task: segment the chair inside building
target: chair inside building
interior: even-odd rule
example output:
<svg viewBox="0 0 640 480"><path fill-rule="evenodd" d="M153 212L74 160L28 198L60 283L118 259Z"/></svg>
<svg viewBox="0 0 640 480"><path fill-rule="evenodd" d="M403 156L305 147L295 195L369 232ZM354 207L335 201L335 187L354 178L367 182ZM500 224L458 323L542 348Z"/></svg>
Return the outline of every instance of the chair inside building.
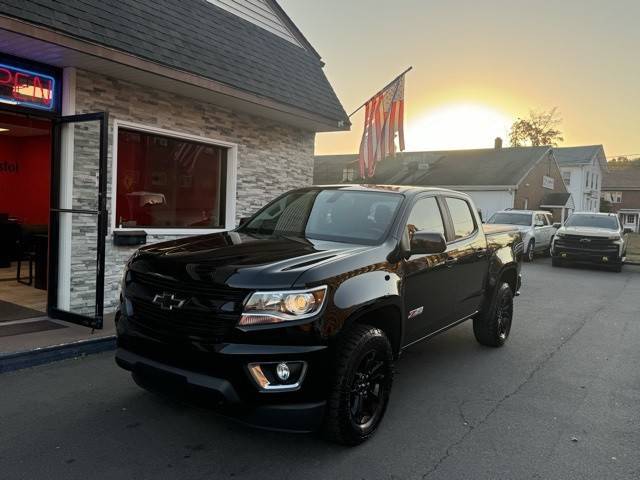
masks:
<svg viewBox="0 0 640 480"><path fill-rule="evenodd" d="M46 315L47 293L48 247L51 156L51 123L44 119L9 113L0 113L0 324Z"/></svg>

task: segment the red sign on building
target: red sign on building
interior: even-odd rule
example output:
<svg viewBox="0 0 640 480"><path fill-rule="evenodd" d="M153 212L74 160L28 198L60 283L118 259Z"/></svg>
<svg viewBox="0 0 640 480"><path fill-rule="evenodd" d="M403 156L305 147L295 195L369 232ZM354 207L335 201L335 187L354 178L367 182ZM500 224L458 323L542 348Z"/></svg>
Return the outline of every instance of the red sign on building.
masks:
<svg viewBox="0 0 640 480"><path fill-rule="evenodd" d="M56 101L56 87L54 77L42 73L24 69L9 65L0 63L0 103L51 111L55 109Z"/></svg>

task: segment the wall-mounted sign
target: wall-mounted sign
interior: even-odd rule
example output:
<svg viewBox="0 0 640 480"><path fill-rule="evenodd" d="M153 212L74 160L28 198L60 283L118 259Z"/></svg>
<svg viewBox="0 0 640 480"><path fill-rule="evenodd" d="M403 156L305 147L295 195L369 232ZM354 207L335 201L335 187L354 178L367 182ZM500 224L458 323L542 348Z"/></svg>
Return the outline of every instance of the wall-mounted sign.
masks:
<svg viewBox="0 0 640 480"><path fill-rule="evenodd" d="M543 188L554 190L554 178L547 176L543 176Z"/></svg>
<svg viewBox="0 0 640 480"><path fill-rule="evenodd" d="M18 67L3 63L0 63L0 103L40 110L51 111L55 111L57 102L56 93L56 79L52 76L47 74Z"/></svg>

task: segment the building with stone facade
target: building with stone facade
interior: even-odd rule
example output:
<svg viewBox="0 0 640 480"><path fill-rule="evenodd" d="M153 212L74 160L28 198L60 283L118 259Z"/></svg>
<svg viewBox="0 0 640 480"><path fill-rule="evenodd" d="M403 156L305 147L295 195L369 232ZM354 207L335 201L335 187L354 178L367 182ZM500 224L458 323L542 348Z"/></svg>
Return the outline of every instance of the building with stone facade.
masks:
<svg viewBox="0 0 640 480"><path fill-rule="evenodd" d="M104 313L114 311L124 263L141 242L150 243L190 235L227 230L283 191L312 183L315 133L349 129L349 120L324 73L322 59L275 0L182 0L121 2L114 0L0 0L0 151L6 158L15 155L18 173L45 180L39 191L30 191L28 177L21 190L6 198L0 196L0 221L17 234L17 246L28 231L37 231L45 253L36 259L35 282L44 282L47 293L46 309L51 316L99 327ZM34 220L20 209L23 203L34 203L44 219ZM26 143L33 144L38 136L44 145L38 155L27 154ZM18 174L11 177L0 168L0 182L17 185ZM11 268L26 252L19 246L19 253L6 259Z"/></svg>
<svg viewBox="0 0 640 480"><path fill-rule="evenodd" d="M483 217L487 219L497 211L510 208L521 209L546 209L553 212L555 221L563 221L574 209L572 199L564 184L551 147L528 147L502 148L499 141L494 149L484 149L418 152L404 152L378 163L375 177L365 182L399 185L433 186L449 188L467 193L473 198ZM357 155L330 155L315 157L314 184L351 183L360 182Z"/></svg>

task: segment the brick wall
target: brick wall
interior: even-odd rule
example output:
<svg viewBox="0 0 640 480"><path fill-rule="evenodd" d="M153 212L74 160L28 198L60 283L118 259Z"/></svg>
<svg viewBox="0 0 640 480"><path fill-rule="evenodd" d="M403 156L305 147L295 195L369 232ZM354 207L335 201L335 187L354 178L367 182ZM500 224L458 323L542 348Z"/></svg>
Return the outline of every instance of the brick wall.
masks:
<svg viewBox="0 0 640 480"><path fill-rule="evenodd" d="M567 192L566 188L562 179L560 171L552 157L548 157L539 162L529 173L521 183L516 192L514 206L514 208L519 209L525 208L525 199L527 199L527 209L539 209L543 198L547 193L562 192ZM554 190L543 188L543 176L548 176L554 178Z"/></svg>
<svg viewBox="0 0 640 480"><path fill-rule="evenodd" d="M622 194L622 203L612 203L611 206L613 211L617 213L621 209L640 209L640 190L625 190L612 188L608 189L602 191L621 192Z"/></svg>
<svg viewBox="0 0 640 480"><path fill-rule="evenodd" d="M315 133L224 108L85 71L77 71L76 113L108 111L110 116L108 155L108 208L111 209L112 179L113 123L116 119L231 143L238 144L237 166L236 220L252 213L271 199L286 190L312 184ZM71 240L72 254L71 291L72 311L92 313L95 285L95 255L97 230L93 217L74 216ZM74 191L73 208L96 208L96 183L97 125L86 124L75 126ZM105 292L105 311L111 311L115 308L123 265L134 249L114 246L109 234L106 247ZM176 236L154 235L148 230L148 244L170 239Z"/></svg>

